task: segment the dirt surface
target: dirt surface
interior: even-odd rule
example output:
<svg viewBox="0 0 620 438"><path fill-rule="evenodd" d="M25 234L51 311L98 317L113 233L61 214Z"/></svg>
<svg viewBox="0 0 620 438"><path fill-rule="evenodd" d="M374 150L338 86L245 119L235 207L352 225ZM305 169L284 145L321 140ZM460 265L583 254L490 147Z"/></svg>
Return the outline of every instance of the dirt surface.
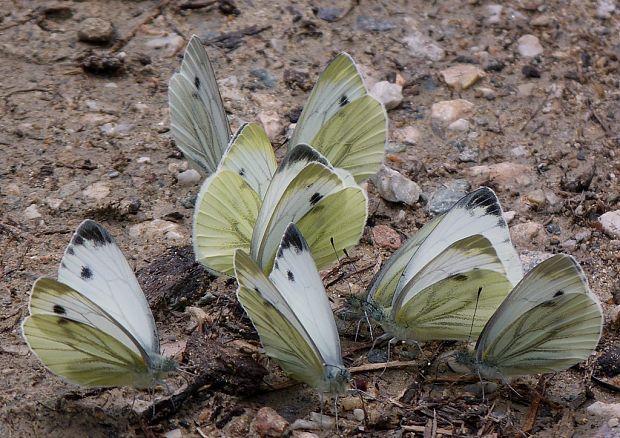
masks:
<svg viewBox="0 0 620 438"><path fill-rule="evenodd" d="M168 133L167 82L177 67L187 38L196 33L205 39L234 128L242 121L275 119L274 144L279 145L322 68L339 50L350 52L372 83L385 79L403 85L403 101L389 113L392 145L385 163L420 184L424 198L413 207L384 202L369 182L370 216L364 239L350 254L357 260L326 279L336 307L344 305L343 295L364 291L378 263L391 252L373 245L371 228L384 223L406 237L431 218L425 203L437 190L457 180L494 187L506 211L516 212L510 224L517 249L525 254L568 252L580 261L609 316L617 304L620 243L602 231L598 216L619 209L620 139L620 42L618 10L603 18L596 1L509 0L495 19L486 1L429 2L420 0L349 3L240 1L233 3L188 1L76 1L58 2L2 1L0 24L0 149L0 436L151 436L173 431L171 436L246 436L259 407L271 406L290 423L320 411L318 396L304 386L291 386L258 352L257 337L234 297L234 281L210 277L192 261L190 245L192 204L200 183L176 181L186 165ZM32 283L38 276L53 276L73 230L85 218L93 218L109 228L138 274L153 307L165 351L199 367L200 378L181 376L168 379L169 390L181 396L174 405L158 405L152 421L152 401L169 399L162 387L152 394L128 388L85 391L49 373L29 351L19 332ZM434 436L432 431L455 436L520 436L520 430L545 436L615 436L605 417L589 416L584 410L592 401L619 402L618 395L590 382L597 358L554 376L521 378L483 398L463 382L431 383L435 374L429 360L455 345L423 344L424 358L416 347L396 347L393 360L416 360L410 367L356 373L356 383L366 394L340 400L340 430L344 435L377 436ZM466 131L452 130L431 121L431 104L459 97L474 104ZM483 68L486 76L466 91L450 88L439 72L460 62ZM354 339L355 322L341 322L345 357L349 366L368 364L369 337ZM421 57L404 41L417 32L435 42L444 52L441 60ZM517 39L528 33L537 37L545 51L533 59L519 55ZM597 356L616 352L620 342L609 317ZM399 147L408 127L414 127L415 143ZM78 40L78 31L105 41L100 45ZM353 407L366 410L365 422L354 419ZM90 30L86 18L105 19ZM114 26L113 37L106 36L106 21ZM323 412L334 414L328 402ZM313 431L326 437L335 432Z"/></svg>

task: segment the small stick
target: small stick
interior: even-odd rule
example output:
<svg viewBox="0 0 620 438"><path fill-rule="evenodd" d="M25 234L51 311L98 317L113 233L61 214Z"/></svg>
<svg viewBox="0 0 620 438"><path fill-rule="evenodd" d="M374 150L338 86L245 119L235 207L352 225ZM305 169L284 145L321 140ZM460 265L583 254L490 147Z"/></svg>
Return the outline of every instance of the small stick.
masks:
<svg viewBox="0 0 620 438"><path fill-rule="evenodd" d="M376 363L366 364L355 367L349 368L350 374L370 371L381 370L389 368L392 369L399 369L419 365L418 361L389 361L391 362Z"/></svg>
<svg viewBox="0 0 620 438"><path fill-rule="evenodd" d="M536 390L533 395L530 406L522 426L521 430L515 433L514 438L520 438L530 433L529 432L533 429L538 413L539 408L543 397L542 394L544 393L546 381L544 375L539 379Z"/></svg>

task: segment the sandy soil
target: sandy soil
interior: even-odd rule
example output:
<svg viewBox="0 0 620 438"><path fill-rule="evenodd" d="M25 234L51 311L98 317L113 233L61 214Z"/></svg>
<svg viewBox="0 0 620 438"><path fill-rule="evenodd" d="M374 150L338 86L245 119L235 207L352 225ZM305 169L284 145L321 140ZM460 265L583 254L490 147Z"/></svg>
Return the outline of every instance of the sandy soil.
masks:
<svg viewBox="0 0 620 438"><path fill-rule="evenodd" d="M369 183L370 211L368 233L352 252L358 274L344 268L344 278L328 289L338 307L345 301L340 296L365 290L379 256L386 258L390 252L373 244L370 227L385 223L406 237L430 219L424 200L455 179L465 179L474 187L484 184L494 187L505 209L513 211L514 242L520 252L571 252L582 264L609 314L617 304L620 244L600 230L599 215L619 208L619 72L620 40L618 15L597 17L597 1L508 1L496 21L483 1L427 2L423 0L339 3L334 13L329 2L297 2L236 1L237 12L228 2L202 7L195 1L60 1L4 1L0 10L1 95L0 144L0 436L152 436L174 431L172 436L245 436L258 408L270 405L291 423L319 411L318 396L303 386L290 386L257 352L257 337L234 298L234 282L210 277L192 262L190 245L192 204L200 183L179 184L175 175L186 165L168 135L167 81L178 66L186 38L197 33L207 41L232 124L274 117L283 129L298 112L319 72L336 53L345 50L355 58L370 81L395 80L403 84L403 103L389 112L391 139L398 144L408 126L416 129L417 142L387 155L386 164L419 183L425 198L412 207L384 202ZM165 388L150 394L128 388L91 391L73 386L50 374L27 349L19 330L33 281L40 276L53 276L74 228L86 217L102 222L113 234L135 269L152 304L166 351L197 363L203 380L188 378L192 394L172 407L164 404L156 408L157 419L150 419L152 401L169 399ZM593 401L618 402L617 395L591 383L597 358L551 377L521 379L485 398L467 391L467 383L430 383L435 372L426 362L453 345L426 344L421 358L416 347L397 347L395 360L418 359L413 367L358 373L355 380L369 394L363 397L367 420L358 423L350 410L363 400L353 396L340 410L342 434L366 436L429 436L434 421L444 435L513 436L523 430L545 436L590 436L605 433L607 418L590 417L583 409ZM431 104L460 97L475 104L468 132L451 131L431 123ZM468 90L457 91L443 83L440 72L461 61L485 69L486 76ZM368 337L354 341L354 323L342 323L345 357L351 367L367 363ZM77 40L90 16L112 22L116 37L101 46ZM444 58L434 61L414 56L403 40L418 30L444 50ZM537 36L544 53L532 60L519 55L517 39L528 33ZM618 349L617 329L608 322L597 357ZM202 331L185 306L200 306L209 317ZM501 174L476 173L472 167L511 163ZM188 395L188 384L182 376L168 381L169 390ZM284 383L284 389L264 389L265 364L268 382ZM274 145L284 142L286 129L275 133ZM463 149L474 153L471 160L462 160ZM160 42L174 31L183 37Z"/></svg>

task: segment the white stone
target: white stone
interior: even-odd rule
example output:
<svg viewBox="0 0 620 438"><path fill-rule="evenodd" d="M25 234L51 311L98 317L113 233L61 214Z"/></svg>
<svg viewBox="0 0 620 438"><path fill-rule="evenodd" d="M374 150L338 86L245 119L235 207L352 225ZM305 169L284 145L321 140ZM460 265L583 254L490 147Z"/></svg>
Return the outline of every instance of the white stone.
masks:
<svg viewBox="0 0 620 438"><path fill-rule="evenodd" d="M5 195L19 196L21 195L21 191L19 185L15 183L10 183L5 186L1 187L2 193Z"/></svg>
<svg viewBox="0 0 620 438"><path fill-rule="evenodd" d="M544 228L542 224L534 222L525 222L513 226L510 230L512 240L515 246L520 248L537 247L543 244L545 235Z"/></svg>
<svg viewBox="0 0 620 438"><path fill-rule="evenodd" d="M57 191L57 193L58 197L63 198L73 195L79 191L80 191L80 184L76 181L72 181L60 187Z"/></svg>
<svg viewBox="0 0 620 438"><path fill-rule="evenodd" d="M469 130L470 126L470 124L468 120L462 118L453 122L448 126L448 130L456 131L461 132L465 132Z"/></svg>
<svg viewBox="0 0 620 438"><path fill-rule="evenodd" d="M447 85L458 91L467 89L477 82L480 79L486 76L485 72L479 68L471 64L457 64L441 71L440 73Z"/></svg>
<svg viewBox="0 0 620 438"><path fill-rule="evenodd" d="M27 207L24 211L24 217L29 220L36 219L40 218L42 216L38 210L37 205L35 204L31 204L31 205Z"/></svg>
<svg viewBox="0 0 620 438"><path fill-rule="evenodd" d="M406 126L406 127L398 129L393 130L392 133L393 138L398 142L403 143L407 145L415 145L419 143L421 137L421 133L419 129L413 126Z"/></svg>
<svg viewBox="0 0 620 438"><path fill-rule="evenodd" d="M606 403L599 401L597 401L586 408L587 412L592 415L604 417L620 417L620 403Z"/></svg>
<svg viewBox="0 0 620 438"><path fill-rule="evenodd" d="M620 424L620 420L617 418L615 417L608 420L608 425L610 428L614 428L618 426Z"/></svg>
<svg viewBox="0 0 620 438"><path fill-rule="evenodd" d="M501 190L506 189L512 191L517 191L521 188L526 187L532 184L534 177L533 169L528 166L521 164L509 162L495 163L497 164L474 166L465 171L470 177L478 178L482 181L490 181L497 185Z"/></svg>
<svg viewBox="0 0 620 438"><path fill-rule="evenodd" d="M517 87L517 96L520 97L529 97L533 95L536 88L536 84L532 82L527 82L529 83L519 84Z"/></svg>
<svg viewBox="0 0 620 438"><path fill-rule="evenodd" d="M605 213L599 217L599 221L603 229L610 237L615 238L620 238L620 210L616 210Z"/></svg>
<svg viewBox="0 0 620 438"><path fill-rule="evenodd" d="M616 8L614 0L598 0L597 5L597 9L596 14L598 18L606 19L610 18L612 13L614 12Z"/></svg>
<svg viewBox="0 0 620 438"><path fill-rule="evenodd" d="M512 210L508 211L503 212L503 217L507 224L510 224L514 219L516 215L516 212Z"/></svg>
<svg viewBox="0 0 620 438"><path fill-rule="evenodd" d="M374 184L380 196L384 199L390 202L402 202L408 205L414 205L419 199L421 192L420 187L414 182L410 180L398 172L383 165L377 173L372 178Z"/></svg>
<svg viewBox="0 0 620 438"><path fill-rule="evenodd" d="M519 38L518 42L518 50L521 56L528 58L532 58L538 56L542 54L544 50L539 40L536 36L530 34L526 34Z"/></svg>
<svg viewBox="0 0 620 438"><path fill-rule="evenodd" d="M445 124L449 124L472 113L474 108L474 104L464 99L455 99L457 100L441 101L433 104L431 108L431 117L434 122L439 122Z"/></svg>
<svg viewBox="0 0 620 438"><path fill-rule="evenodd" d="M164 434L164 437L167 438L182 438L183 436L182 430L178 428L169 431Z"/></svg>
<svg viewBox="0 0 620 438"><path fill-rule="evenodd" d="M275 111L269 110L267 111L263 111L258 114L258 120L262 125L269 139L273 142L280 136L283 131L284 127L280 120L278 115Z"/></svg>
<svg viewBox="0 0 620 438"><path fill-rule="evenodd" d="M417 30L413 30L408 37L403 38L403 41L407 46L411 55L417 58L427 59L435 62L440 61L445 58L445 51L434 40Z"/></svg>
<svg viewBox="0 0 620 438"><path fill-rule="evenodd" d="M115 137L120 137L125 135L129 133L133 125L125 123L106 123L100 127L101 132L108 136Z"/></svg>
<svg viewBox="0 0 620 438"><path fill-rule="evenodd" d="M136 162L140 164L144 164L152 162L151 161L150 157L146 156L142 156L142 157L137 158Z"/></svg>
<svg viewBox="0 0 620 438"><path fill-rule="evenodd" d="M400 105L403 99L402 90L402 86L385 81L380 81L375 84L370 91L370 94L385 106L386 110L394 109Z"/></svg>
<svg viewBox="0 0 620 438"><path fill-rule="evenodd" d="M85 188L82 192L83 196L87 197L92 199L99 200L106 198L110 193L110 187L106 183L102 182L96 182Z"/></svg>
<svg viewBox="0 0 620 438"><path fill-rule="evenodd" d="M182 186L186 186L193 185L201 181L202 177L199 172L194 169L188 169L177 174L176 177L178 184Z"/></svg>

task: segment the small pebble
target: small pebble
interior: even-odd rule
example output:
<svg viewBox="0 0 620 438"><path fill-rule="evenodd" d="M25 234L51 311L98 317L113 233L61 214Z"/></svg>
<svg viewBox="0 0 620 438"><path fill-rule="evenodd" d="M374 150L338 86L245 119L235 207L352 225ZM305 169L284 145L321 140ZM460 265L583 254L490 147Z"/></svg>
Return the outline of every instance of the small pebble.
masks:
<svg viewBox="0 0 620 438"><path fill-rule="evenodd" d="M393 138L397 141L406 145L415 145L419 143L421 137L421 133L419 129L413 126L406 126L406 127L398 129L393 130L391 134Z"/></svg>
<svg viewBox="0 0 620 438"><path fill-rule="evenodd" d="M108 197L111 191L110 186L105 183L100 181L101 182L96 182L88 186L82 191L82 195L89 198L96 200L100 200L104 199Z"/></svg>
<svg viewBox="0 0 620 438"><path fill-rule="evenodd" d="M592 404L585 409L589 414L597 416L609 417L613 417L617 418L620 417L620 403L606 403L601 401L597 401Z"/></svg>
<svg viewBox="0 0 620 438"><path fill-rule="evenodd" d="M610 428L614 428L618 426L620 424L620 420L616 417L615 417L608 420L608 425Z"/></svg>
<svg viewBox="0 0 620 438"><path fill-rule="evenodd" d="M164 51L164 56L173 56L181 50L185 45L185 40L179 35L173 32L166 35L168 36L162 37L154 38L146 42L146 46L152 49L158 49Z"/></svg>
<svg viewBox="0 0 620 438"><path fill-rule="evenodd" d="M183 438L183 434L181 430L182 429L176 428L178 429L174 429L167 432L163 435L166 438Z"/></svg>
<svg viewBox="0 0 620 438"><path fill-rule="evenodd" d="M513 226L510 230L512 240L515 246L521 248L538 247L544 243L544 228L542 224L534 222L525 222Z"/></svg>
<svg viewBox="0 0 620 438"><path fill-rule="evenodd" d="M610 211L603 214L599 217L599 221L602 227L606 234L613 238L620 238L620 210L616 210L614 211Z"/></svg>
<svg viewBox="0 0 620 438"><path fill-rule="evenodd" d="M373 242L377 247L390 250L397 250L401 245L401 239L399 234L395 230L390 227L386 225L377 225L372 228L371 233Z"/></svg>
<svg viewBox="0 0 620 438"><path fill-rule="evenodd" d="M616 8L615 1L613 0L598 0L597 4L596 17L603 19L609 19L614 12Z"/></svg>
<svg viewBox="0 0 620 438"><path fill-rule="evenodd" d="M202 177L199 172L194 169L188 169L177 174L176 177L178 184L182 186L188 186L193 185L201 181Z"/></svg>
<svg viewBox="0 0 620 438"><path fill-rule="evenodd" d="M448 125L448 130L455 131L464 132L469 130L470 126L469 121L465 119L462 118L455 121Z"/></svg>
<svg viewBox="0 0 620 438"><path fill-rule="evenodd" d="M402 86L385 81L380 81L375 84L370 91L370 94L385 106L386 110L394 109L400 105L403 99L402 90Z"/></svg>
<svg viewBox="0 0 620 438"><path fill-rule="evenodd" d="M380 196L384 199L390 202L402 202L408 205L414 205L419 199L421 192L420 187L414 182L410 180L398 172L383 165L377 173L372 178L374 184Z"/></svg>
<svg viewBox="0 0 620 438"><path fill-rule="evenodd" d="M258 88L273 88L276 86L277 82L273 75L267 70L263 68L256 68L250 70L250 75L260 81L261 86Z"/></svg>
<svg viewBox="0 0 620 438"><path fill-rule="evenodd" d="M472 162L478 162L479 158L479 151L468 148L466 148L458 154L458 161L463 163Z"/></svg>
<svg viewBox="0 0 620 438"><path fill-rule="evenodd" d="M455 99L457 100L441 101L433 104L431 108L431 117L433 121L448 125L449 124L457 120L465 117L471 114L474 108L474 104L464 99Z"/></svg>
<svg viewBox="0 0 620 438"><path fill-rule="evenodd" d="M541 55L543 52L543 48L538 38L533 35L527 34L519 38L517 42L518 44L518 51L522 57L531 58Z"/></svg>
<svg viewBox="0 0 620 438"><path fill-rule="evenodd" d="M142 156L142 157L137 158L136 162L139 164L146 164L151 162L151 161L150 157L146 156Z"/></svg>
<svg viewBox="0 0 620 438"><path fill-rule="evenodd" d="M534 66L527 64L522 67L522 73L525 77L530 78L539 78L541 77L541 73L539 69Z"/></svg>
<svg viewBox="0 0 620 438"><path fill-rule="evenodd" d="M281 135L284 130L284 126L280 120L279 116L276 111L271 110L263 111L258 114L258 119L266 133L269 139L273 142Z"/></svg>
<svg viewBox="0 0 620 438"><path fill-rule="evenodd" d="M442 214L449 210L459 199L466 195L467 192L470 188L470 183L466 180L455 180L450 182L444 187L437 190L431 195L427 207L429 212L434 215Z"/></svg>
<svg viewBox="0 0 620 438"><path fill-rule="evenodd" d="M510 224L514 219L516 215L516 212L511 210L509 211L507 211L503 212L503 217L507 224Z"/></svg>
<svg viewBox="0 0 620 438"><path fill-rule="evenodd" d="M41 218L42 216L38 210L38 208L36 204L31 204L31 205L27 207L24 211L24 217L29 220Z"/></svg>
<svg viewBox="0 0 620 438"><path fill-rule="evenodd" d="M445 52L443 48L433 40L418 30L414 30L407 37L403 38L403 42L408 48L411 55L416 58L428 59L428 60L436 62L443 60L445 57Z"/></svg>
<svg viewBox="0 0 620 438"><path fill-rule="evenodd" d="M360 422L364 421L365 417L364 411L365 410L358 408L354 410L353 413L355 419Z"/></svg>
<svg viewBox="0 0 620 438"><path fill-rule="evenodd" d="M329 7L319 7L316 13L317 17L325 21L330 22L334 22L338 20L343 15L345 11L343 8Z"/></svg>
<svg viewBox="0 0 620 438"><path fill-rule="evenodd" d="M476 66L469 64L457 64L441 71L440 73L448 86L458 91L467 89L476 83L480 79L486 76L485 72Z"/></svg>
<svg viewBox="0 0 620 438"><path fill-rule="evenodd" d="M283 435L289 424L285 419L281 416L271 407L262 407L257 413L251 425L250 429L254 431L258 436L265 437L279 437Z"/></svg>
<svg viewBox="0 0 620 438"><path fill-rule="evenodd" d="M113 137L120 137L125 135L129 133L133 127L133 125L125 123L106 123L100 127L101 132L106 135Z"/></svg>
<svg viewBox="0 0 620 438"><path fill-rule="evenodd" d="M84 20L79 24L78 37L79 41L97 44L105 44L110 42L114 37L115 32L113 24L110 22L100 18L92 17Z"/></svg>

